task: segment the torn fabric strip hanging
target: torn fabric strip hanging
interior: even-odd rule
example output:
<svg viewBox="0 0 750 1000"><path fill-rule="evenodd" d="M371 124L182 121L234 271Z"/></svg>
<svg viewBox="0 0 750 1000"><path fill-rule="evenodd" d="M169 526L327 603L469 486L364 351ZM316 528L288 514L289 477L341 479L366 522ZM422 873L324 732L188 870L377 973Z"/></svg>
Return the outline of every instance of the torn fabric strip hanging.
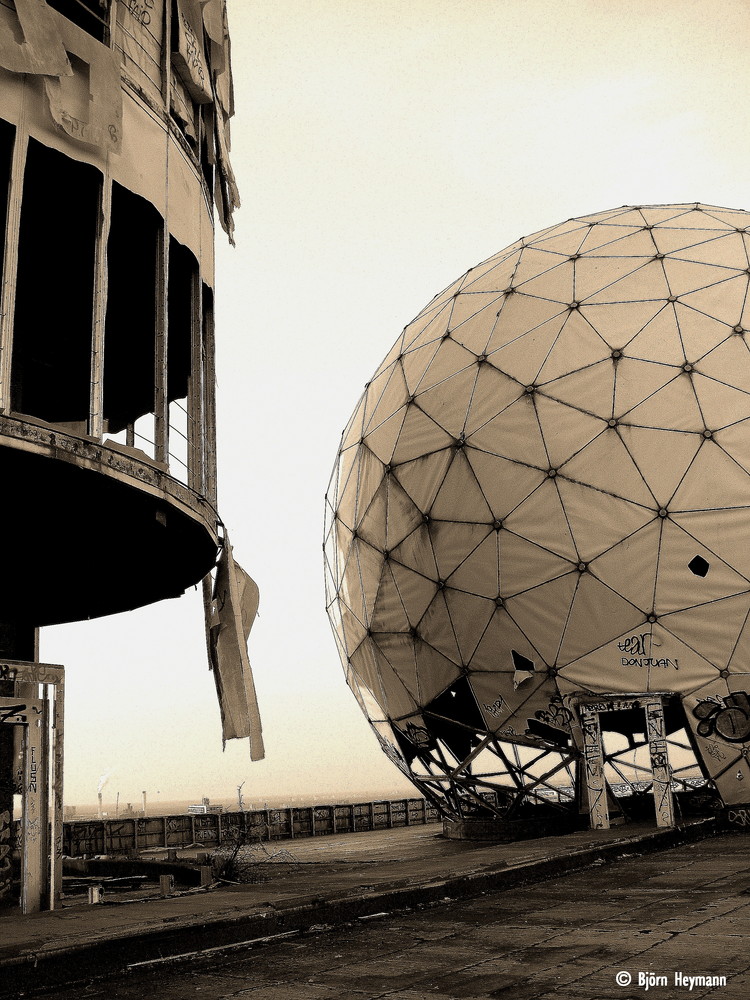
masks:
<svg viewBox="0 0 750 1000"><path fill-rule="evenodd" d="M265 754L262 736L262 728L253 678L247 650L247 641L257 612L259 601L258 587L248 574L234 561L228 536L225 536L224 547L218 564L211 602L206 602L207 628L210 666L214 674L222 721L223 740L249 737L251 760L263 759Z"/></svg>

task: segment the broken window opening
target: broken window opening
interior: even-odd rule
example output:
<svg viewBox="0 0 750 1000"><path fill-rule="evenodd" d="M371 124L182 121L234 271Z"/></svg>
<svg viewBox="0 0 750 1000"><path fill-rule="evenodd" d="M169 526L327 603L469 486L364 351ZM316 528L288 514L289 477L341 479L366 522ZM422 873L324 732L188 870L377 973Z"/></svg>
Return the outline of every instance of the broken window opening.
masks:
<svg viewBox="0 0 750 1000"><path fill-rule="evenodd" d="M4 262L4 254L3 250L8 224L7 220L8 214L10 185L15 134L15 128L9 123L0 118L0 219L2 223L3 238L0 247L0 287L2 287Z"/></svg>
<svg viewBox="0 0 750 1000"><path fill-rule="evenodd" d="M158 270L157 258L162 219L150 203L113 182L111 220L107 250L108 280L103 379L103 411L106 438L127 444L127 427L154 410L155 398L154 377ZM149 435L153 441L153 426Z"/></svg>
<svg viewBox="0 0 750 1000"><path fill-rule="evenodd" d="M110 16L111 0L46 0L47 4L99 41L108 44L110 33Z"/></svg>
<svg viewBox="0 0 750 1000"><path fill-rule="evenodd" d="M11 410L61 425L72 432L86 434L89 411L91 353L96 234L102 187L102 174L92 166L76 161L30 138L24 176L18 248L18 266L11 376Z"/></svg>
<svg viewBox="0 0 750 1000"><path fill-rule="evenodd" d="M535 668L535 663L512 648L511 653L514 669L517 671L522 671L533 672Z"/></svg>

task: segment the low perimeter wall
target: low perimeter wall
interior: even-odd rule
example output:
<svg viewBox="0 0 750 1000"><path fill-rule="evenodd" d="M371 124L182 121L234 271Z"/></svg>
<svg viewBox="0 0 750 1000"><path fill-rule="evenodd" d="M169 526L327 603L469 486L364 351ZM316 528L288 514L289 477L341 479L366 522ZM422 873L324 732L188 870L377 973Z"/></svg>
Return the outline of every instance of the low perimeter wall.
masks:
<svg viewBox="0 0 750 1000"><path fill-rule="evenodd" d="M116 819L65 822L63 833L63 854L72 857L95 854L121 854L158 848L178 848L196 845L212 847L235 842L239 837L249 842L278 840L375 830L438 822L440 817L436 809L422 798L363 803L201 814L185 814L155 817L128 817Z"/></svg>

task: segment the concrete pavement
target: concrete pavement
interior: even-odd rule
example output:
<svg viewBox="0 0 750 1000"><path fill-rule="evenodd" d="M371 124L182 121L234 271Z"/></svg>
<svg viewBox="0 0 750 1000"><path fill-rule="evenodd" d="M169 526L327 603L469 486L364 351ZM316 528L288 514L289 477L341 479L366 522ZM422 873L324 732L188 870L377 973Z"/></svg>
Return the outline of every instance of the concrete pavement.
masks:
<svg viewBox="0 0 750 1000"><path fill-rule="evenodd" d="M445 840L434 825L270 844L282 856L256 865L258 882L240 885L221 884L207 890L193 890L168 898L139 899L125 894L96 905L80 904L25 917L7 915L0 918L0 997L15 997L31 990L119 972L142 963L211 949L220 949L320 925L331 925L451 898L505 890L634 853L642 854L715 834L715 821L703 820L677 830L657 831L651 827L622 827L604 831L581 831L556 837L493 845Z"/></svg>

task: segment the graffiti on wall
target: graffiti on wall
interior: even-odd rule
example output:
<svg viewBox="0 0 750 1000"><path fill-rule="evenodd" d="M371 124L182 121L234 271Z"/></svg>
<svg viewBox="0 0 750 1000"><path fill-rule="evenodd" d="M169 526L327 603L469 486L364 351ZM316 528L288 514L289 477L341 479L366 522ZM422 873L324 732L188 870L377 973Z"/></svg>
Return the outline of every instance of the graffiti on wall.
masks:
<svg viewBox="0 0 750 1000"><path fill-rule="evenodd" d="M723 698L713 698L700 701L693 710L694 717L699 720L697 731L700 736L709 738L715 735L729 743L741 743L750 740L750 699L746 692L735 692Z"/></svg>

